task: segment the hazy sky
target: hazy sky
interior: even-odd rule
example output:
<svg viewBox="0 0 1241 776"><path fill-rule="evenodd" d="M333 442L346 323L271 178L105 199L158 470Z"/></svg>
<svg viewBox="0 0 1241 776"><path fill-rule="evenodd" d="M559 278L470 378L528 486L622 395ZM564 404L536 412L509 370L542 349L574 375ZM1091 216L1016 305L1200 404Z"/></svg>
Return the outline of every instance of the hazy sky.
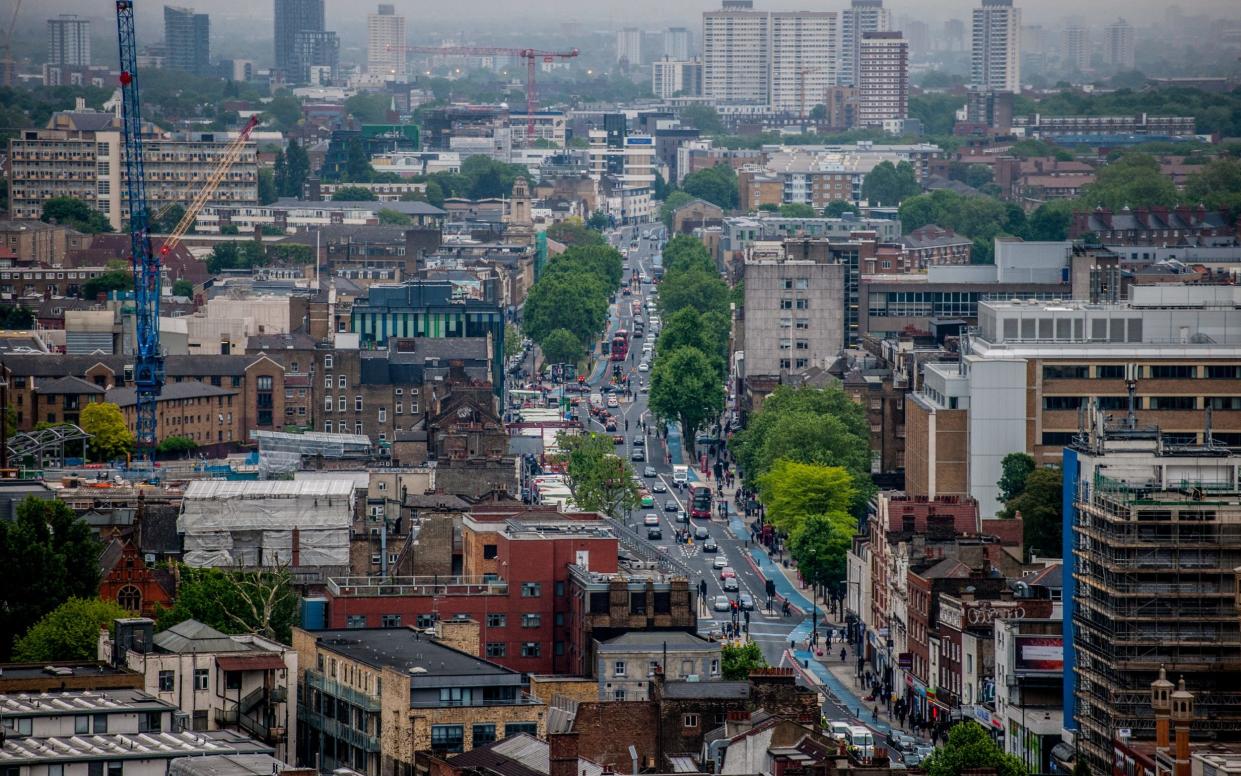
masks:
<svg viewBox="0 0 1241 776"><path fill-rule="evenodd" d="M390 0L408 20L412 34L422 26L467 28L471 24L489 27L507 23L514 27L574 21L592 27L637 26L652 29L681 22L692 28L700 26L701 11L720 6L716 0L541 0L468 0L462 4L429 0ZM1053 24L1069 14L1082 14L1088 23L1104 23L1121 14L1137 25L1160 20L1170 3L1165 0L1096 0L1087 4L1077 0L1016 0L1027 22ZM21 14L23 26L59 12L72 12L100 19L111 18L113 4L105 0L41 0L24 4ZM953 17L965 19L976 3L969 0L888 0L887 5L897 15L923 16L930 23ZM175 0L169 4L185 5L223 17L271 21L273 0ZM344 28L365 22L365 14L376 6L365 0L326 0L329 28ZM1241 4L1232 0L1183 0L1179 4L1186 14L1205 13L1241 19ZM775 10L830 10L846 7L848 0L755 0L756 8ZM135 4L140 23L162 19L162 0L139 0ZM0 0L0 18L7 18L14 0Z"/></svg>

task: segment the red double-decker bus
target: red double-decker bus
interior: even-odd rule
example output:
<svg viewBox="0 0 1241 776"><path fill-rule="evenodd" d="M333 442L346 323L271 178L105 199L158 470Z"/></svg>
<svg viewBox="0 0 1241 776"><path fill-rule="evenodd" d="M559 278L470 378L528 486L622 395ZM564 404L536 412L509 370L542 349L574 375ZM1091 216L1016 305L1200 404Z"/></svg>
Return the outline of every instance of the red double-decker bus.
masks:
<svg viewBox="0 0 1241 776"><path fill-rule="evenodd" d="M612 361L624 361L627 357L629 345L629 332L623 329L618 329L614 334L611 341L611 352L610 357Z"/></svg>
<svg viewBox="0 0 1241 776"><path fill-rule="evenodd" d="M701 484L691 485L689 500L690 507L689 514L691 518L704 519L710 519L712 506L712 493L709 486Z"/></svg>

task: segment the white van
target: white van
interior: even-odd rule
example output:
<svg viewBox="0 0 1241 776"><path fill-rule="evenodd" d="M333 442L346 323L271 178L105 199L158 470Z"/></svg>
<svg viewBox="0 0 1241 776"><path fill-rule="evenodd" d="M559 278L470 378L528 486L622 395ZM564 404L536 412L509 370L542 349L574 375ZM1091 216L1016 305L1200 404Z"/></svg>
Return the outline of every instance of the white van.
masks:
<svg viewBox="0 0 1241 776"><path fill-rule="evenodd" d="M672 478L674 484L679 486L688 484L688 465L674 465Z"/></svg>
<svg viewBox="0 0 1241 776"><path fill-rule="evenodd" d="M858 725L849 727L846 739L849 746L857 749L858 756L866 760L873 759L875 751L873 732L869 728Z"/></svg>

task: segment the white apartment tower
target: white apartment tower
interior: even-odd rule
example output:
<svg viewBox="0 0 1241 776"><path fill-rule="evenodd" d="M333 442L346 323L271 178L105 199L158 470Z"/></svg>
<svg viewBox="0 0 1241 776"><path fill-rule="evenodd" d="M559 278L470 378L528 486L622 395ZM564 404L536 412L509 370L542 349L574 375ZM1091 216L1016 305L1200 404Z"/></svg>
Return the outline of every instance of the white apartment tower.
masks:
<svg viewBox="0 0 1241 776"><path fill-rule="evenodd" d="M674 60L666 57L652 63L652 91L658 99L668 99L675 96L699 97L702 93L702 76L703 68L700 60Z"/></svg>
<svg viewBox="0 0 1241 776"><path fill-rule="evenodd" d="M630 27L619 30L617 34L617 62L633 67L642 65L642 30Z"/></svg>
<svg viewBox="0 0 1241 776"><path fill-rule="evenodd" d="M1072 24L1065 27L1063 34L1062 52L1063 56L1063 63L1066 68L1081 73L1087 72L1090 68L1091 62L1091 49L1089 31L1082 25Z"/></svg>
<svg viewBox="0 0 1241 776"><path fill-rule="evenodd" d="M1135 51L1134 28L1125 19L1121 18L1106 28L1106 55L1108 63L1113 67L1119 70L1133 70L1135 66Z"/></svg>
<svg viewBox="0 0 1241 776"><path fill-rule="evenodd" d="M852 86L857 84L861 39L866 32L880 32L890 30L891 24L889 11L883 7L882 0L852 0L851 6L841 12L840 23L841 39L837 83L841 85Z"/></svg>
<svg viewBox="0 0 1241 776"><path fill-rule="evenodd" d="M839 59L839 20L836 12L798 11L794 12L772 12L771 17L771 65L770 106L774 111L800 112L824 102L827 89L835 84Z"/></svg>
<svg viewBox="0 0 1241 776"><path fill-rule="evenodd" d="M53 65L85 67L91 65L91 23L89 19L70 14L63 14L56 18L47 20L48 28L48 64Z"/></svg>
<svg viewBox="0 0 1241 776"><path fill-rule="evenodd" d="M858 91L858 126L882 125L885 120L908 118L908 43L899 32L868 32L863 35L860 49Z"/></svg>
<svg viewBox="0 0 1241 776"><path fill-rule="evenodd" d="M981 6L973 10L971 73L971 85L981 89L1016 93L1020 91L1020 42L1021 30L1020 9L1013 7L1013 0L982 0Z"/></svg>
<svg viewBox="0 0 1241 776"><path fill-rule="evenodd" d="M376 13L368 14L367 21L368 36L367 53L367 72L373 76L378 76L386 80L404 80L406 73L406 18L395 14L395 10L393 4L380 4Z"/></svg>
<svg viewBox="0 0 1241 776"><path fill-rule="evenodd" d="M673 60L685 61L689 59L690 49L690 31L684 27L671 27L664 32L664 57Z"/></svg>
<svg viewBox="0 0 1241 776"><path fill-rule="evenodd" d="M703 96L717 103L738 103L765 104L769 101L771 64L770 13L754 10L752 0L724 0L722 10L704 12L702 44L703 56Z"/></svg>

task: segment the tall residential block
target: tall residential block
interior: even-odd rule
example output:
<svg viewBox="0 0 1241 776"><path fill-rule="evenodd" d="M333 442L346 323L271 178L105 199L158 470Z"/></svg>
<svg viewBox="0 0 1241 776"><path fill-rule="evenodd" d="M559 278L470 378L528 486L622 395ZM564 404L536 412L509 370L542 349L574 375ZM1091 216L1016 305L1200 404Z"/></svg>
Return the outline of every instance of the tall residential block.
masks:
<svg viewBox="0 0 1241 776"><path fill-rule="evenodd" d="M696 97L702 95L702 80L703 66L700 60L676 60L666 57L661 60L652 63L652 91L657 98L666 99L676 96L687 96Z"/></svg>
<svg viewBox="0 0 1241 776"><path fill-rule="evenodd" d="M866 32L888 31L891 25L889 11L883 8L882 0L853 0L850 7L841 12L840 23L841 38L837 82L841 85L857 85L860 52L862 37Z"/></svg>
<svg viewBox="0 0 1241 776"><path fill-rule="evenodd" d="M642 31L637 28L628 27L617 31L617 62L629 66L638 66L642 64Z"/></svg>
<svg viewBox="0 0 1241 776"><path fill-rule="evenodd" d="M1090 69L1091 61L1091 43L1088 29L1081 25L1073 24L1065 27L1062 39L1062 60L1064 67L1076 72L1083 73Z"/></svg>
<svg viewBox="0 0 1241 776"><path fill-rule="evenodd" d="M1105 54L1108 64L1119 70L1133 70L1135 66L1135 43L1134 28L1125 19L1121 18L1106 28Z"/></svg>
<svg viewBox="0 0 1241 776"><path fill-rule="evenodd" d="M63 14L58 17L47 21L48 29L48 64L66 66L89 66L91 62L91 20L70 14Z"/></svg>
<svg viewBox="0 0 1241 776"><path fill-rule="evenodd" d="M164 6L164 17L166 60L166 68L202 76L210 75L210 45L209 40L210 26L208 13L195 13L193 9L171 6Z"/></svg>
<svg viewBox="0 0 1241 776"><path fill-rule="evenodd" d="M764 104L768 103L770 82L770 13L754 10L752 0L724 0L721 10L704 12L702 44L703 56L703 95L714 102Z"/></svg>
<svg viewBox="0 0 1241 776"><path fill-rule="evenodd" d="M690 48L690 31L684 27L671 27L664 32L664 57L674 60L689 60Z"/></svg>
<svg viewBox="0 0 1241 776"><path fill-rule="evenodd" d="M863 35L860 51L858 88L858 125L864 126L882 125L885 120L907 118L909 82L908 71L908 44L900 32L868 32Z"/></svg>
<svg viewBox="0 0 1241 776"><path fill-rule="evenodd" d="M367 72L374 76L380 76L387 80L402 80L406 73L406 18L396 14L393 4L380 4L376 13L368 14Z"/></svg>
<svg viewBox="0 0 1241 776"><path fill-rule="evenodd" d="M321 85L335 77L339 63L339 38L336 32L303 30L297 33L294 40L294 56L291 63L290 76L301 82L308 82Z"/></svg>
<svg viewBox="0 0 1241 776"><path fill-rule="evenodd" d="M981 6L973 10L971 73L971 84L976 87L1000 91L1020 92L1020 63L1021 11L1013 6L1013 0L982 0Z"/></svg>
<svg viewBox="0 0 1241 776"><path fill-rule="evenodd" d="M840 38L838 14L833 11L798 11L794 12L772 12L771 17L771 67L770 106L773 110L794 112L809 111L813 106L823 102L828 88L836 83L836 73Z"/></svg>
<svg viewBox="0 0 1241 776"><path fill-rule="evenodd" d="M284 72L287 77L300 78L297 74L289 72L294 69L298 45L297 38L298 32L321 32L325 29L324 0L275 0L274 13L274 59L276 69Z"/></svg>

